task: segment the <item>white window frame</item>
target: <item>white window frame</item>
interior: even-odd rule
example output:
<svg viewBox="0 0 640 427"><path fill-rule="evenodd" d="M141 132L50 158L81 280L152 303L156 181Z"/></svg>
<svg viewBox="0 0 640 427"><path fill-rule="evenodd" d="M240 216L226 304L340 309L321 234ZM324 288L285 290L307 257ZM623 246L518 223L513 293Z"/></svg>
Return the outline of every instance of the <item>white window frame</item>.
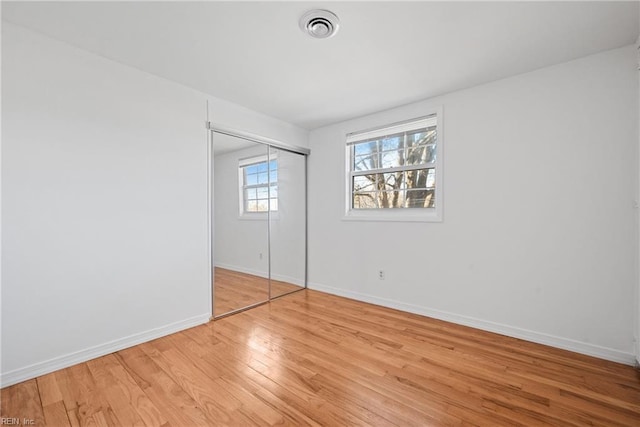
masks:
<svg viewBox="0 0 640 427"><path fill-rule="evenodd" d="M238 160L238 186L237 184L239 199L239 218L245 220L267 220L269 216L273 219L277 219L278 214L278 210L270 210L258 212L245 211L245 193L244 168L255 164L266 163L268 167L270 161L277 160L277 155L273 154L269 155L265 154L263 155L254 156ZM268 179L267 184L258 185L270 189L273 184L270 178L270 171L267 172ZM274 183L277 184L278 180Z"/></svg>
<svg viewBox="0 0 640 427"><path fill-rule="evenodd" d="M443 123L443 107L438 107L417 118L384 125L365 130L357 130L347 133L345 140L345 181L344 215L343 220L352 221L388 221L411 222L443 222L443 163L444 130ZM431 119L435 116L436 127L436 144L435 179L436 184L434 193L435 197L435 208L388 208L366 209L352 209L353 178L351 150L354 143L378 136L421 128L420 123L427 119ZM413 167L406 167L407 171Z"/></svg>

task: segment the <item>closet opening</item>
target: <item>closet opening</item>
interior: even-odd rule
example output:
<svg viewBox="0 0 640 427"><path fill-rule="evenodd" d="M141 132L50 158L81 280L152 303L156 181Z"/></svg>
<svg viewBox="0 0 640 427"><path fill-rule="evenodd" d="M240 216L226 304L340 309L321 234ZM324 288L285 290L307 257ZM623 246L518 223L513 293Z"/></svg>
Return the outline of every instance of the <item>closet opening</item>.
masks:
<svg viewBox="0 0 640 427"><path fill-rule="evenodd" d="M258 306L285 295L305 289L307 285L307 158L310 149L290 145L276 140L207 122L209 170L209 221L210 231L212 319L216 319Z"/></svg>

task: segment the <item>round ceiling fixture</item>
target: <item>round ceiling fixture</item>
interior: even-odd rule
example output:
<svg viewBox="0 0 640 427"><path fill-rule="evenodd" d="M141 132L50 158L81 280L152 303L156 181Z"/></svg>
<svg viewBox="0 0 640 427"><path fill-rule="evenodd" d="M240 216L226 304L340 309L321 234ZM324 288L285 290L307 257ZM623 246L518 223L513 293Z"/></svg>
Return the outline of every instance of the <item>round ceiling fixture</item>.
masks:
<svg viewBox="0 0 640 427"><path fill-rule="evenodd" d="M315 9L307 12L300 18L299 25L302 31L314 38L329 38L336 34L339 28L339 20L337 16L331 12L326 10Z"/></svg>

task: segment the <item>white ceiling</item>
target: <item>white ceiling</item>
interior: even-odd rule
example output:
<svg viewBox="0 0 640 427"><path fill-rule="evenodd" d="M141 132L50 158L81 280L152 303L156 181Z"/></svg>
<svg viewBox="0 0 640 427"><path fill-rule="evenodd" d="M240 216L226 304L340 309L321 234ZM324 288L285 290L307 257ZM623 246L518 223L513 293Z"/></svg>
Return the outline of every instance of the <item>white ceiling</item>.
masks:
<svg viewBox="0 0 640 427"><path fill-rule="evenodd" d="M601 51L634 43L639 33L639 6L638 2L363 2L106 2L10 2L2 1L2 18L120 62L183 84L212 95L310 129L562 62ZM310 8L326 8L337 14L342 22L339 33L331 39L317 40L304 35L298 27L298 18Z"/></svg>

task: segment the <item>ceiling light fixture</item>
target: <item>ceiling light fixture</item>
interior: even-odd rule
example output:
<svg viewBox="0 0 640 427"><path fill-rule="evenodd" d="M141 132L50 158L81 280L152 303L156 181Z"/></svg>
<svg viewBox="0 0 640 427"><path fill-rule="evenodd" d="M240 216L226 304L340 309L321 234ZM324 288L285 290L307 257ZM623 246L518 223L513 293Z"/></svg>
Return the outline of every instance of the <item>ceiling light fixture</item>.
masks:
<svg viewBox="0 0 640 427"><path fill-rule="evenodd" d="M307 12L299 19L299 26L303 32L314 38L329 38L336 34L339 28L339 18L333 13L326 10L315 9Z"/></svg>

